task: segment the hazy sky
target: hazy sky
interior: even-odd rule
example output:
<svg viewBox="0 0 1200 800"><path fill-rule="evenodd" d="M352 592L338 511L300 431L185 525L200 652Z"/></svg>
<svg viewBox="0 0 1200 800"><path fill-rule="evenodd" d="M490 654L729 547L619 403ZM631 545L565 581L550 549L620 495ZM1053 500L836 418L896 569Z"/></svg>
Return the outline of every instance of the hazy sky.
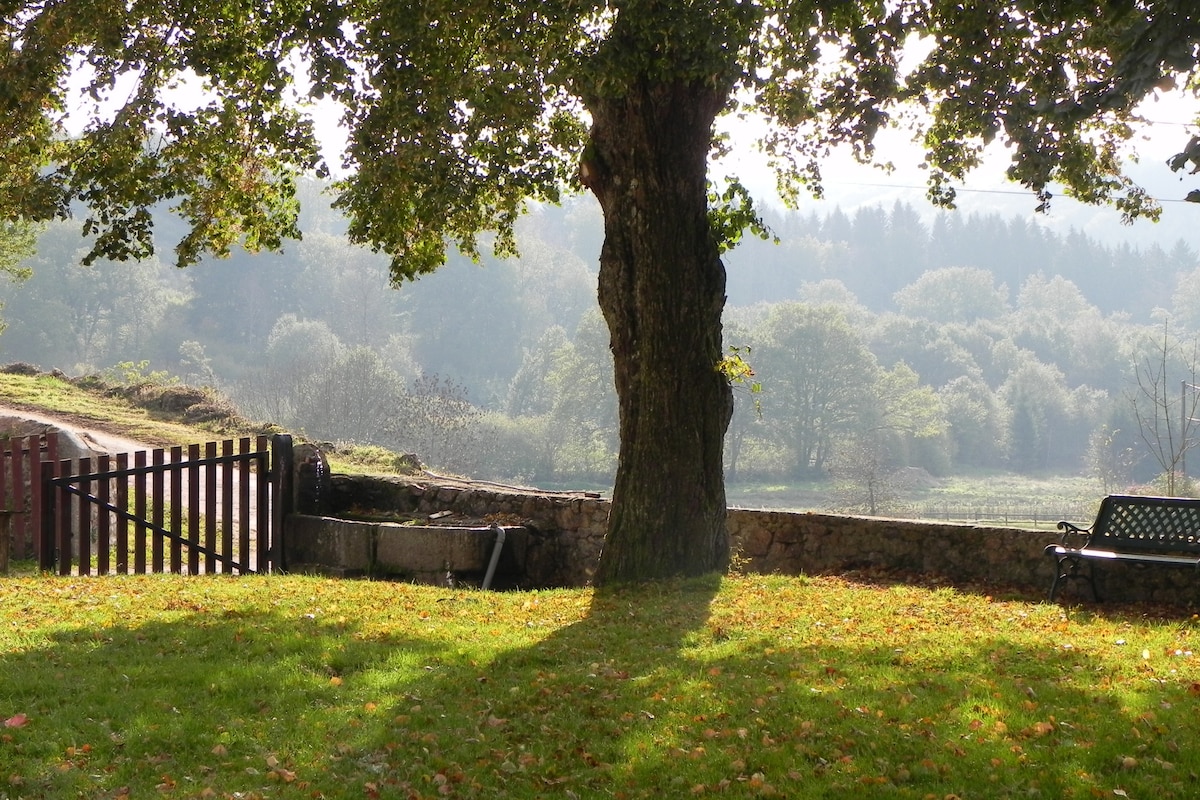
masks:
<svg viewBox="0 0 1200 800"><path fill-rule="evenodd" d="M966 212L996 212L1006 215L1029 215L1041 224L1062 232L1074 227L1110 244L1122 240L1143 244L1158 241L1167 247L1182 237L1200 251L1200 204L1181 202L1191 188L1200 189L1200 177L1170 172L1165 161L1183 149L1191 135L1200 130L1193 122L1200 109L1200 100L1177 93L1144 103L1142 113L1150 122L1129 145L1139 162L1130 166L1133 174L1152 195L1162 201L1163 213L1161 223L1140 222L1124 227L1116 210L1083 205L1060 195L1052 201L1050 214L1035 214L1036 199L1018 185L1008 182L1003 175L1008 160L1004 146L998 143L989 148L989 160L959 189L958 208ZM823 214L838 206L848 213L863 205L892 205L897 199L906 202L930 218L938 212L925 198L925 172L918 167L923 156L907 132L889 131L882 134L876 146L880 162L892 161L897 169L890 174L873 167L857 164L847 152L837 153L823 164L825 200L806 200L801 209L815 208ZM729 122L729 130L737 146L735 162L738 173L757 198L778 199L764 158L749 145L758 130L753 123Z"/></svg>
<svg viewBox="0 0 1200 800"><path fill-rule="evenodd" d="M1192 134L1200 131L1195 122L1200 110L1200 100L1179 92L1146 101L1141 113L1154 124L1146 126L1131 146L1141 160L1130 168L1134 175L1163 205L1162 221L1156 225L1145 221L1124 227L1116 210L1081 205L1061 196L1054 198L1049 215L1033 214L1038 201L1002 176L1007 157L1001 144L992 145L993 158L973 174L959 193L959 208L966 212L997 212L1005 215L1028 214L1041 224L1063 232L1075 227L1107 243L1123 241L1144 245L1157 241L1168 247L1181 237L1200 251L1200 204L1181 202L1191 188L1200 188L1200 176L1182 176L1167 169L1166 160L1183 149ZM854 162L847 151L836 153L823 164L825 200L806 200L801 208L827 213L837 207L849 213L863 205L891 205L897 200L907 202L931 219L937 212L925 198L925 173L918 166L923 157L906 132L886 131L877 142L879 161L892 161L897 169L890 174ZM728 163L760 202L778 202L773 176L752 144L762 129L760 124L729 119L721 122L731 134L735 153ZM319 135L326 144L325 157L336 171L346 139L339 125L341 108L326 100L313 107ZM196 102L197 89L184 80L174 97L185 105ZM723 165L713 176L722 177L732 170ZM125 96L120 85L113 90L114 99ZM78 73L72 83L82 85L84 75Z"/></svg>

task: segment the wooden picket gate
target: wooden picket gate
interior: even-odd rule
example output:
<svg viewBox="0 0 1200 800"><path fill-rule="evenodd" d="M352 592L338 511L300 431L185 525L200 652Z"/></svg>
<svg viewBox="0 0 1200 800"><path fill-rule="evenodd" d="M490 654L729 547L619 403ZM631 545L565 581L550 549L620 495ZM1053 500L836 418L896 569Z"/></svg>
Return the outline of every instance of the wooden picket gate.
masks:
<svg viewBox="0 0 1200 800"><path fill-rule="evenodd" d="M35 499L26 513L32 523L32 550L42 571L81 575L148 572L249 574L280 568L274 557L283 520L291 505L292 444L290 435L265 436L75 460L57 460L50 433L40 461L8 470L37 470L30 486ZM28 535L22 533L19 558L30 556ZM4 506L4 491L0 488L0 507ZM0 486L5 476L0 466ZM22 485L13 477L11 486ZM20 498L20 490L8 494Z"/></svg>

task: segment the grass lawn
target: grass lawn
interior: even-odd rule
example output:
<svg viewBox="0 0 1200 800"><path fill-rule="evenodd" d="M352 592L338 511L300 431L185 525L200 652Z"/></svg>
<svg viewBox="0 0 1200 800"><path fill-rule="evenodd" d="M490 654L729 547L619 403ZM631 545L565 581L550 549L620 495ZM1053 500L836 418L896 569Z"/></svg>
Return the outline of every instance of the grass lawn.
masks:
<svg viewBox="0 0 1200 800"><path fill-rule="evenodd" d="M835 578L743 577L680 582L599 593L583 590L498 594L385 583L274 576L246 578L149 576L108 578L0 577L0 798L479 798L870 797L932 798L1195 797L1200 783L1200 673L1197 619L1185 611L1107 608L1082 610L909 585L868 585Z"/></svg>

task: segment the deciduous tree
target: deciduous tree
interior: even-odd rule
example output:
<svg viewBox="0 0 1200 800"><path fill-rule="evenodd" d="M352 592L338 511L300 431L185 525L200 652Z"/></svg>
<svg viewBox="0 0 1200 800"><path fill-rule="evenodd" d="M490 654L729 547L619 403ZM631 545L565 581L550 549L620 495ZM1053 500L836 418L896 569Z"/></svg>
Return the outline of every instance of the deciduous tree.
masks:
<svg viewBox="0 0 1200 800"><path fill-rule="evenodd" d="M859 334L849 325L840 309L829 306L810 306L799 303L783 303L771 309L758 334L760 346L755 357L763 385L762 404L764 422L775 431L777 437L794 455L794 475L805 477L823 473L836 437L855 431L863 412L872 406L872 391L879 374L878 365Z"/></svg>
<svg viewBox="0 0 1200 800"><path fill-rule="evenodd" d="M1087 202L1113 202L1130 217L1155 213L1152 201L1121 174L1120 143L1131 135L1134 103L1184 73L1194 79L1200 12L1191 0L1070 0L1054 4L1012 0L966 4L956 0L788 0L420 0L303 0L161 3L148 0L7 2L0 22L0 220L64 217L81 201L95 256L132 259L152 252L149 209L163 200L175 206L189 228L176 249L181 264L236 245L275 247L297 231L294 174L322 166L310 119L295 103L297 94L339 101L350 138L338 204L351 215L350 235L390 253L396 281L438 268L448 242L473 255L481 230L496 230L495 248L511 251L513 223L526 200L555 200L575 180L598 198L606 222L598 292L611 337L620 410L621 454L599 581L700 572L723 566L728 556L721 442L731 411L730 389L718 370L725 277L708 211L709 160L724 148L713 123L721 113L756 111L773 123L763 141L789 195L819 187L821 162L831 146L846 144L862 159L872 159L877 132L894 125L908 125L925 147L932 199L949 205L957 183L996 138L1009 143L1009 175L1049 203L1052 180ZM207 90L200 103L186 103L176 89L181 79ZM83 100L85 114L63 118Z"/></svg>
<svg viewBox="0 0 1200 800"><path fill-rule="evenodd" d="M894 298L901 311L907 315L946 322L971 323L978 319L996 318L1007 310L1007 286L995 286L995 278L990 271L975 267L949 267L924 272L919 278L896 293Z"/></svg>
<svg viewBox="0 0 1200 800"><path fill-rule="evenodd" d="M36 231L29 223L0 221L0 275L6 276L10 282L19 283L29 278L30 270L22 265L23 261L35 251ZM0 333L7 325L0 319ZM1 310L4 303L0 303Z"/></svg>
<svg viewBox="0 0 1200 800"><path fill-rule="evenodd" d="M1135 387L1128 390L1127 399L1136 418L1143 444L1161 470L1165 492L1169 495L1183 494L1188 482L1186 463L1187 451L1194 445L1200 414L1200 337L1183 338L1171 333L1169 317L1164 316L1162 334L1135 364Z"/></svg>
<svg viewBox="0 0 1200 800"><path fill-rule="evenodd" d="M46 225L38 238L37 255L24 261L29 270L28 278L13 294L9 314L12 326L7 335L24 351L36 354L32 360L79 372L97 370L123 360L161 359L179 346L171 341L171 331L164 328L165 321L187 301L189 276L175 272L155 258L146 258L135 264L120 264L101 258L86 267L80 266L79 239L70 225L58 222Z"/></svg>

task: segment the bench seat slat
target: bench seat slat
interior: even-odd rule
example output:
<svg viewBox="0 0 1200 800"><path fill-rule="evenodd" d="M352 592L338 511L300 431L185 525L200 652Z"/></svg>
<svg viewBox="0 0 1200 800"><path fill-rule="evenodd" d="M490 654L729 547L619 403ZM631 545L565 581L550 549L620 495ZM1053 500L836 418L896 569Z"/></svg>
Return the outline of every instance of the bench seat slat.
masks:
<svg viewBox="0 0 1200 800"><path fill-rule="evenodd" d="M1200 566L1200 556L1189 556L1154 553L1132 553L1093 549L1077 549L1065 547L1058 545L1051 545L1046 551L1057 557L1076 557L1088 559L1165 564L1170 564L1182 566Z"/></svg>

